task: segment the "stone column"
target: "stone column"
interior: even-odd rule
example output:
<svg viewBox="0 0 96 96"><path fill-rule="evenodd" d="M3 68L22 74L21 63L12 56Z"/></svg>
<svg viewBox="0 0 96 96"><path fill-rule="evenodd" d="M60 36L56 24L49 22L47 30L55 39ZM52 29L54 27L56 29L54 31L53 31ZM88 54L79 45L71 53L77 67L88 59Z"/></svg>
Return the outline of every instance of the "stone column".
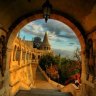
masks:
<svg viewBox="0 0 96 96"><path fill-rule="evenodd" d="M85 89L86 85L85 83L86 81L86 72L87 74L86 70L87 72L86 67L86 59L87 61L86 57L85 50L82 50L81 53L82 63L82 67L81 80L82 85L81 86L81 96L87 96L86 91L86 87Z"/></svg>
<svg viewBox="0 0 96 96"><path fill-rule="evenodd" d="M11 55L12 49L7 49L6 54L6 68L4 81L5 92L4 96L10 96L10 92L9 81L10 83L9 79L10 77L9 68L11 61Z"/></svg>
<svg viewBox="0 0 96 96"><path fill-rule="evenodd" d="M94 39L93 42L93 48L94 54L93 52L94 56L94 65L95 63L94 68L94 75L95 73L94 82L94 96L96 96L95 91L96 93L96 39Z"/></svg>
<svg viewBox="0 0 96 96"><path fill-rule="evenodd" d="M94 58L94 71L95 77L94 77L96 80L96 39L94 39L93 42L93 50L94 54L93 52Z"/></svg>
<svg viewBox="0 0 96 96"><path fill-rule="evenodd" d="M82 69L81 78L82 82L85 82L86 78L86 75L87 71L86 73L87 69L86 66L87 68L86 61L87 60L85 54L86 56L85 51L84 49L81 53L82 65Z"/></svg>
<svg viewBox="0 0 96 96"><path fill-rule="evenodd" d="M96 79L95 77L94 84L94 96L96 96Z"/></svg>

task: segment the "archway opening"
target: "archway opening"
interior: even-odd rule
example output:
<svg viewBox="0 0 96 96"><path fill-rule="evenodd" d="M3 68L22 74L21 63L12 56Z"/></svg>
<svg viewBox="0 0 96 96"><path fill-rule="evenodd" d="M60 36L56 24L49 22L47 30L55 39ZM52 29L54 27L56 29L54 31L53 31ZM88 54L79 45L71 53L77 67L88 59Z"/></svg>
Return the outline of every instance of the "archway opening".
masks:
<svg viewBox="0 0 96 96"><path fill-rule="evenodd" d="M13 41L13 39L14 41L16 37L17 35L17 34L23 26L27 24L31 21L42 18L42 15L41 14L37 14L35 15L34 15L23 20L21 20L23 21L19 23L12 31L8 40L7 48L13 50L14 48L13 43L12 45ZM85 44L83 36L80 31L76 26L77 25L73 25L75 24L73 23L69 20L65 18L62 16L56 14L52 14L51 17L51 18L62 22L69 26L74 32L79 40L81 47L81 51L85 49ZM11 53L12 52L8 53L7 58L7 65L10 64L8 63L11 57L11 55L10 57ZM32 54L31 51L32 50L26 51L27 53L26 59L27 58L28 59L29 54ZM27 75L26 72L27 71L23 71L23 73L21 71L20 75L22 73L23 75L25 73ZM27 77L24 79L28 80L28 76L25 76ZM29 86L31 84L29 80L28 82ZM18 48L18 55L20 51ZM31 77L34 78L35 78L35 76ZM28 70L26 68L24 70ZM83 59L82 62L84 62ZM18 76L20 76L19 73ZM31 73L30 71L30 73L29 76ZM17 42L19 42L18 40ZM31 55L30 56L31 59ZM27 62L26 60L25 62ZM33 70L35 70L34 68Z"/></svg>

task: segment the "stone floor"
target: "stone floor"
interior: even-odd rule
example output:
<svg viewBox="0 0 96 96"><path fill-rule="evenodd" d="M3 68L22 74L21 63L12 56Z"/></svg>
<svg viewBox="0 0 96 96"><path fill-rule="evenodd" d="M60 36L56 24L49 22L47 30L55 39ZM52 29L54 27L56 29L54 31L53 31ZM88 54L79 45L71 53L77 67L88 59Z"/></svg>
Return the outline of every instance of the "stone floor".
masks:
<svg viewBox="0 0 96 96"><path fill-rule="evenodd" d="M50 85L43 75L41 73L38 68L36 72L36 77L35 84L36 88L47 89L54 89L56 88L52 87L52 85Z"/></svg>
<svg viewBox="0 0 96 96"><path fill-rule="evenodd" d="M36 77L35 88L33 88L30 90L25 90L27 91L23 90L21 90L14 96L73 96L69 93L66 93L60 92L56 89L50 85L44 77L38 69L36 72Z"/></svg>
<svg viewBox="0 0 96 96"><path fill-rule="evenodd" d="M17 93L16 96L73 96L69 93L64 93L56 91L58 90L46 89L34 89L36 88L29 90L30 91L26 91L22 90Z"/></svg>

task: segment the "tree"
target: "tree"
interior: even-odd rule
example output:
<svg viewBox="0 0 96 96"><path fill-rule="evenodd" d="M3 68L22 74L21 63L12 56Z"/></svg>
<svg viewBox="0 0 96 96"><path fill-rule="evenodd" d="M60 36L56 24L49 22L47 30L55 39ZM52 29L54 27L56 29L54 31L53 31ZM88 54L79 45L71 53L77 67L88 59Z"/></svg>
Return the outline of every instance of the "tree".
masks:
<svg viewBox="0 0 96 96"><path fill-rule="evenodd" d="M80 69L81 67L81 58L80 49L78 47L74 52L74 57L73 57L79 64Z"/></svg>
<svg viewBox="0 0 96 96"><path fill-rule="evenodd" d="M72 60L68 58L61 58L61 65L60 63L59 68L60 82L61 84L65 84L71 82L75 81L74 80L74 78L71 78L72 76L78 73L80 73L80 70L78 66L78 62L76 60ZM67 82L66 83L66 81L67 81Z"/></svg>
<svg viewBox="0 0 96 96"><path fill-rule="evenodd" d="M53 56L54 55L48 54L44 55L41 57L41 58L39 63L41 67L47 74L52 80L58 81L59 80L58 67L56 63L57 61L58 63L58 58Z"/></svg>
<svg viewBox="0 0 96 96"><path fill-rule="evenodd" d="M81 71L82 69L81 64L82 64L81 60L81 56L80 49L78 47L74 52L74 57L73 58L78 62L78 66L80 66L78 68L81 76Z"/></svg>
<svg viewBox="0 0 96 96"><path fill-rule="evenodd" d="M54 56L50 54L45 54L47 55L43 55L40 60L39 63L42 69L45 70L47 69L45 68L52 65L50 64L54 64L55 60Z"/></svg>
<svg viewBox="0 0 96 96"><path fill-rule="evenodd" d="M41 45L41 38L39 37L35 37L33 43L33 47L39 49Z"/></svg>

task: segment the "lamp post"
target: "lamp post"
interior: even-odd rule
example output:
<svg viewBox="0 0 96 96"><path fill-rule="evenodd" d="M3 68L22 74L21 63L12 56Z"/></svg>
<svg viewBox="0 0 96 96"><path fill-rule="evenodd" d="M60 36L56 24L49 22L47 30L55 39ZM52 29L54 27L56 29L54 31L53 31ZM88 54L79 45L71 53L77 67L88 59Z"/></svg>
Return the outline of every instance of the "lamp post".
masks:
<svg viewBox="0 0 96 96"><path fill-rule="evenodd" d="M52 6L49 1L50 0L46 0L44 4L42 5L43 15L44 19L45 17L45 19L46 24L49 18L50 18L50 14L52 9Z"/></svg>

